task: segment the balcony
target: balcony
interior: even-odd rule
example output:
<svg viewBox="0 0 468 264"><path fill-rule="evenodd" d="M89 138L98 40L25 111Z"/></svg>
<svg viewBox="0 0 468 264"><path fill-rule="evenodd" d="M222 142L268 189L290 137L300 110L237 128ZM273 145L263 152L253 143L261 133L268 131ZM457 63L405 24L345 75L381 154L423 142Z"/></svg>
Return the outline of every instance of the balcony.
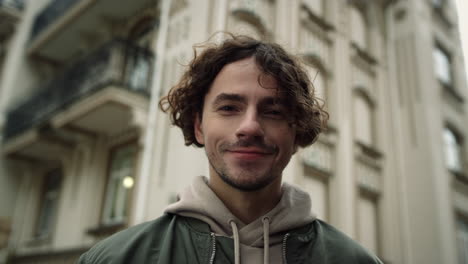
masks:
<svg viewBox="0 0 468 264"><path fill-rule="evenodd" d="M1 41L9 37L13 32L14 28L20 17L20 14L23 7L23 0L0 0L0 41Z"/></svg>
<svg viewBox="0 0 468 264"><path fill-rule="evenodd" d="M129 127L135 118L135 111L146 111L141 109L147 105L152 61L154 57L149 50L136 46L124 40L113 40L87 56L73 65L56 78L52 80L39 89L39 93L35 94L7 113L4 135L5 146L4 151L8 154L16 153L25 146L29 146L31 142L37 142L45 132L57 135L65 128L91 135L105 134L110 135L123 131ZM34 152L42 152L41 147L36 147Z"/></svg>
<svg viewBox="0 0 468 264"><path fill-rule="evenodd" d="M32 28L31 41L28 51L31 55L60 63L66 61L80 53L88 42L96 43L106 39L109 35L112 28L121 24L122 21L126 21L133 15L140 11L156 5L154 0L135 0L129 1L117 0L52 0L36 17Z"/></svg>

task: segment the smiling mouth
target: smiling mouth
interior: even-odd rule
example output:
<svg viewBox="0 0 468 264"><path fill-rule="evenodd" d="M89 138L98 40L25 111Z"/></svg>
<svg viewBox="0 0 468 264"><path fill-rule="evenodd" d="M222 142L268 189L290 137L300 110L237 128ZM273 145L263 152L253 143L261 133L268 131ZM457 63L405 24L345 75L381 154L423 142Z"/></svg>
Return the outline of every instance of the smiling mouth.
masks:
<svg viewBox="0 0 468 264"><path fill-rule="evenodd" d="M235 157L236 158L246 160L252 160L261 159L269 156L273 154L272 153L264 151L256 150L229 150L231 151L226 151Z"/></svg>

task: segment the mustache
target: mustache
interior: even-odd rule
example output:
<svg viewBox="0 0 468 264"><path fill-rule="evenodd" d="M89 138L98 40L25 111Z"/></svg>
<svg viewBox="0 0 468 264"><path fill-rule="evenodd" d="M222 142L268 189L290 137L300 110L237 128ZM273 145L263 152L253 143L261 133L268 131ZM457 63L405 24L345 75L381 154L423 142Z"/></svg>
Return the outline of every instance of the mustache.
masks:
<svg viewBox="0 0 468 264"><path fill-rule="evenodd" d="M242 148L253 147L258 148L265 152L270 153L275 153L278 151L278 147L275 145L266 144L263 140L253 139L241 139L236 142L232 143L225 143L221 144L220 148L222 152L232 150L238 148Z"/></svg>

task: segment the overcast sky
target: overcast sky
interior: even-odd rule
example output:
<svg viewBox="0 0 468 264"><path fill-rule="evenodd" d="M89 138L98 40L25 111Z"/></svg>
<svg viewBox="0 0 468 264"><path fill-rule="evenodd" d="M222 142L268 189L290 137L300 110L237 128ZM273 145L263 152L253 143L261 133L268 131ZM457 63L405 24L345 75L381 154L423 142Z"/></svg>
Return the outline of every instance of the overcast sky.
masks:
<svg viewBox="0 0 468 264"><path fill-rule="evenodd" d="M468 12L468 1L466 0L455 0L458 10L459 26L461 37L463 52L464 52L465 70L466 76L465 74L465 79L468 79L468 20L467 16Z"/></svg>

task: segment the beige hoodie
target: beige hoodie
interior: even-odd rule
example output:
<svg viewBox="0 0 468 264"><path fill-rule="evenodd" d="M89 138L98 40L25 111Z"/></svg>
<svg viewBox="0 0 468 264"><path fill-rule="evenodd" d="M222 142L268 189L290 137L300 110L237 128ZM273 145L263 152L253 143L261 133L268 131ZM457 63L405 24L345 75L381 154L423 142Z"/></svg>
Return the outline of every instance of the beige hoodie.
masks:
<svg viewBox="0 0 468 264"><path fill-rule="evenodd" d="M289 184L283 182L282 191L282 197L279 203L268 213L249 224L245 224L232 214L210 188L207 183L208 181L206 177L200 176L194 179L193 183L180 194L177 202L168 206L164 212L198 219L208 224L213 232L218 236L234 237L234 243L242 264L259 263L282 263L282 242L285 235L289 230L300 227L311 222L316 218L311 209L311 201L308 194ZM266 259L264 257L264 251L268 255ZM265 242L270 247L264 247Z"/></svg>

